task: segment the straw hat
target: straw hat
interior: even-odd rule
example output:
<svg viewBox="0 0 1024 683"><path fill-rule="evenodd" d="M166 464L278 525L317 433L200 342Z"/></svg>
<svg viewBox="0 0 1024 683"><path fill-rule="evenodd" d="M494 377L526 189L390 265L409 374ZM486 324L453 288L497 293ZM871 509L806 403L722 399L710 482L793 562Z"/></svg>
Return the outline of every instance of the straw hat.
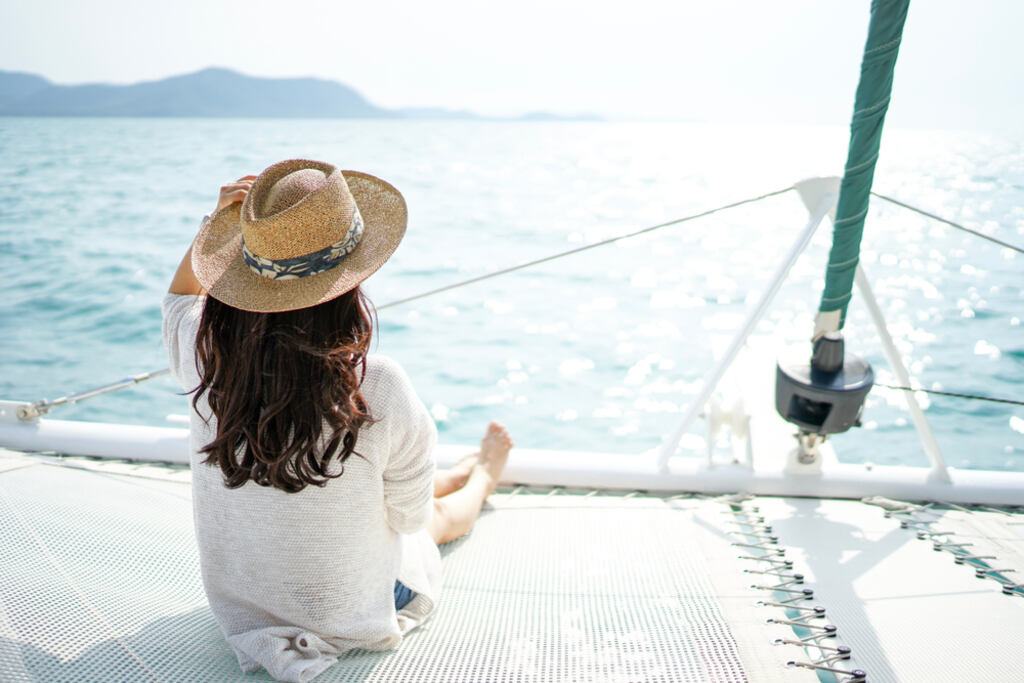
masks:
<svg viewBox="0 0 1024 683"><path fill-rule="evenodd" d="M211 296L238 309L261 312L287 311L313 306L348 292L380 268L397 249L407 225L407 209L402 195L388 183L369 174L341 170L324 162L305 160L286 160L270 166L257 177L243 202L224 207L202 226L192 249L192 266L198 280Z"/></svg>

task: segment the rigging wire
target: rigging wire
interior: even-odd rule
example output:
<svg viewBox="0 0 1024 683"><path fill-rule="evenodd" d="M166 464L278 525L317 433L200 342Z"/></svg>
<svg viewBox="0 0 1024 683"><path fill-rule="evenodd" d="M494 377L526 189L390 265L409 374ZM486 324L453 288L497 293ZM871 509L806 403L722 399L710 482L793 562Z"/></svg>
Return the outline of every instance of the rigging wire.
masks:
<svg viewBox="0 0 1024 683"><path fill-rule="evenodd" d="M872 195L906 209L950 226L1008 249L1024 254L1024 248L1017 246L919 208L878 192L872 191ZM892 385L876 382L874 385L896 390L920 392L950 397L986 401L1014 405L1024 405L1024 401L1015 399L999 398L959 392L952 392Z"/></svg>
<svg viewBox="0 0 1024 683"><path fill-rule="evenodd" d="M723 211L783 194L795 188L791 186L738 201L588 244L440 287L378 306L377 311L407 303L544 263L645 234L664 228L705 217ZM169 369L163 369L123 379L113 383L67 396L53 401L42 400L20 407L18 413L22 420L32 419L45 414L52 407L68 404L131 386L145 380L169 373ZM874 196L1015 251L1024 253L1024 249L956 223L888 196L872 191ZM875 382L876 386L905 391L915 391L951 397L986 401L1014 405L1024 405L1024 401L970 394L891 385Z"/></svg>
<svg viewBox="0 0 1024 683"><path fill-rule="evenodd" d="M957 229L976 236L1011 250L1024 254L1024 248L1001 240L976 230L972 229L919 208L905 203L892 197L877 192L871 191L872 195L889 202Z"/></svg>
<svg viewBox="0 0 1024 683"><path fill-rule="evenodd" d="M421 299L468 285L575 254L623 240L635 237L667 227L694 220L726 210L762 200L788 192L795 188L791 186L754 197L738 201L719 207L658 224L628 233L602 240L492 272L387 303L378 307L379 310Z"/></svg>
<svg viewBox="0 0 1024 683"><path fill-rule="evenodd" d="M649 233L667 227L694 220L736 207L753 203L791 191L795 186L787 187L665 222L561 252L444 286L405 298L392 301L376 307L377 311L424 298L537 265L623 240ZM52 407L73 403L99 395L122 389L148 379L169 373L167 368L123 379L117 382L74 394L52 401L44 399L19 407L18 412L19 419L26 421L45 415Z"/></svg>
<svg viewBox="0 0 1024 683"><path fill-rule="evenodd" d="M48 413L51 408L66 405L74 404L80 401L129 387L149 379L169 374L170 368L147 372L125 378L109 384L89 389L62 397L52 401L42 399L31 404L20 406L17 411L19 419L25 421L37 418Z"/></svg>
<svg viewBox="0 0 1024 683"><path fill-rule="evenodd" d="M919 392L950 397L986 401L998 403L1024 406L1024 400L993 397L973 394L927 389L919 387L909 387L875 382L874 385L891 389L904 391Z"/></svg>

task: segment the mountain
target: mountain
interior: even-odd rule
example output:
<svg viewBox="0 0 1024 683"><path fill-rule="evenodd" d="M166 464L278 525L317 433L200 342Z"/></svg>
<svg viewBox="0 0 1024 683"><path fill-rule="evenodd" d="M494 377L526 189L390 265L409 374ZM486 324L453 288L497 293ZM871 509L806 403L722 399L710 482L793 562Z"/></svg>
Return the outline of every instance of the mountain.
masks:
<svg viewBox="0 0 1024 683"><path fill-rule="evenodd" d="M44 78L32 74L0 71L0 110L6 104L52 86L52 84Z"/></svg>
<svg viewBox="0 0 1024 683"><path fill-rule="evenodd" d="M315 78L258 78L219 68L209 68L195 73L129 85L90 84L69 86L52 84L41 77L18 73L0 72L0 115L29 116L131 116L202 117L296 117L313 118L358 117L362 118L395 117L398 113L374 106L355 90L339 83Z"/></svg>
<svg viewBox="0 0 1024 683"><path fill-rule="evenodd" d="M0 71L0 116L137 117L338 118L472 119L486 118L466 110L453 110L433 107L423 108L387 109L375 106L353 88L337 82L314 78L265 78L249 76L225 68L208 68L194 73L129 85L89 84L83 85L57 85L40 76L24 73ZM534 113L522 118L526 120L598 120L590 116L564 117L543 113Z"/></svg>

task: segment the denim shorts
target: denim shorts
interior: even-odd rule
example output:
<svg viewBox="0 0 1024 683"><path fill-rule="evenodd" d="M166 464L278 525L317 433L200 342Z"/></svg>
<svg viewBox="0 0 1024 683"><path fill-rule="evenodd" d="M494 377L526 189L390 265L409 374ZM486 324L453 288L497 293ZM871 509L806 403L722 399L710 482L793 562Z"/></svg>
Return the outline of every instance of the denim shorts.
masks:
<svg viewBox="0 0 1024 683"><path fill-rule="evenodd" d="M395 604L396 610L400 610L407 606L417 594L415 593L399 581L396 580L394 591Z"/></svg>

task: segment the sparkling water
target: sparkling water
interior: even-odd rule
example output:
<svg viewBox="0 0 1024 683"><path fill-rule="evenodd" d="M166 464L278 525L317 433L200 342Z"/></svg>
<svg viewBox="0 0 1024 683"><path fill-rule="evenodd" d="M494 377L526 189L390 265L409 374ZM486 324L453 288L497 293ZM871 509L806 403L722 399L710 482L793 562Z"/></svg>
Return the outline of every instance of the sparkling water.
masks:
<svg viewBox="0 0 1024 683"><path fill-rule="evenodd" d="M840 174L847 144L846 128L728 127L688 123L471 122L0 118L0 261L6 281L0 307L0 397L29 400L59 396L167 365L160 335L160 300L204 213L212 210L220 184L289 157L315 158L379 175L403 190L410 208L409 232L394 258L366 286L377 304L789 185L803 177ZM700 383L807 219L796 193L790 193L380 312L376 349L403 363L447 443L473 443L491 418L507 423L522 447L639 453L657 446L699 389ZM861 254L901 353L917 382L926 387L1022 399L1024 376L1024 256L873 199ZM874 189L1013 243L1024 244L1024 152L1021 143L979 134L888 131ZM924 401L940 445L953 466L1024 470L1024 407L932 396ZM869 399L863 427L835 440L843 460L925 465L924 455L898 392L876 389ZM822 285L830 230L824 225L756 332L806 347ZM169 377L53 412L58 418L164 425L168 414L186 414L188 400ZM860 298L855 294L846 330L848 349L867 356L883 381L894 382ZM699 444L700 425L686 443Z"/></svg>

